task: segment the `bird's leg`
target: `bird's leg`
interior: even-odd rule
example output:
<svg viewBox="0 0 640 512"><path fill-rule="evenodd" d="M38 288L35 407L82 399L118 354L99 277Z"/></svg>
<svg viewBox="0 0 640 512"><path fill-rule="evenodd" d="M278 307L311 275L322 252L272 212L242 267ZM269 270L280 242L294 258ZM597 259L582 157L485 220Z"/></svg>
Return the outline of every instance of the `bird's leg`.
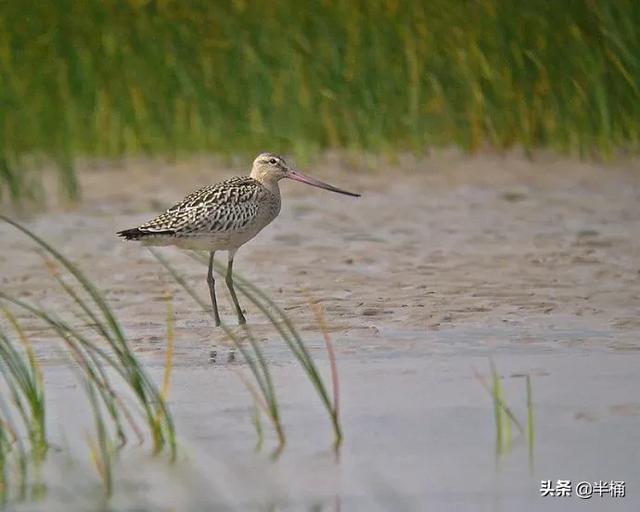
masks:
<svg viewBox="0 0 640 512"><path fill-rule="evenodd" d="M215 280L213 274L213 267L214 257L215 251L211 251L210 254L208 270L207 281L209 288L210 295L215 321L216 326L220 326L220 320L215 292Z"/></svg>
<svg viewBox="0 0 640 512"><path fill-rule="evenodd" d="M235 306L238 318L238 323L242 325L246 324L246 320L243 313L238 301L236 293L234 289L233 276L233 258L236 251L229 251L229 257L227 271L225 280L233 301Z"/></svg>

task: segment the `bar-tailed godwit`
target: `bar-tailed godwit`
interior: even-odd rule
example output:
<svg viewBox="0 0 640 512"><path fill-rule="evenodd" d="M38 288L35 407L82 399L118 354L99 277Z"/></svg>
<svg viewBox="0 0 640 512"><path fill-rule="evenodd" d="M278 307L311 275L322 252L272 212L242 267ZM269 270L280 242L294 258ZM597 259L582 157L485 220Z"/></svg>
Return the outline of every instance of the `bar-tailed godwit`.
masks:
<svg viewBox="0 0 640 512"><path fill-rule="evenodd" d="M233 283L233 267L234 255L239 248L254 237L279 214L281 205L279 182L284 177L331 191L355 197L360 195L346 191L305 175L289 166L282 157L271 153L262 153L254 160L250 176L232 178L197 190L156 218L135 228L124 230L116 233L127 240L141 241L146 245L161 246L172 245L191 250L209 250L209 262L207 279L216 326L221 325L217 306L213 269L214 253L219 250L228 250L228 265L225 280L232 298L240 324L245 324L246 320L237 299Z"/></svg>

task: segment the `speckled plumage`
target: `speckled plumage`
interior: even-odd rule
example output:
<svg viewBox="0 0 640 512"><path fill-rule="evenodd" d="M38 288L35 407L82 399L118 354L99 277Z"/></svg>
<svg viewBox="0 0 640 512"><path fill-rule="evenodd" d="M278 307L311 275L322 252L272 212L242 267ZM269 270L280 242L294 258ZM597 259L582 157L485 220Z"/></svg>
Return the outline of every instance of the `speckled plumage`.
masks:
<svg viewBox="0 0 640 512"><path fill-rule="evenodd" d="M126 230L118 233L128 240L140 240L149 245L175 245L187 248L215 250L225 250L236 249L254 236L277 216L280 210L280 195L271 191L256 180L250 177L235 177L197 190L159 216L131 230Z"/></svg>
<svg viewBox="0 0 640 512"><path fill-rule="evenodd" d="M352 196L359 195L335 187L305 175L287 165L283 158L271 153L262 153L254 159L251 176L232 178L194 192L159 216L135 228L119 231L118 235L128 240L140 241L147 245L174 245L188 249L197 249L210 251L207 281L216 325L220 325L213 272L214 253L219 250L228 250L229 260L225 280L235 307L239 323L243 325L246 321L235 292L233 282L233 258L238 248L255 236L279 214L281 205L280 193L278 182L282 179L287 178L335 192Z"/></svg>

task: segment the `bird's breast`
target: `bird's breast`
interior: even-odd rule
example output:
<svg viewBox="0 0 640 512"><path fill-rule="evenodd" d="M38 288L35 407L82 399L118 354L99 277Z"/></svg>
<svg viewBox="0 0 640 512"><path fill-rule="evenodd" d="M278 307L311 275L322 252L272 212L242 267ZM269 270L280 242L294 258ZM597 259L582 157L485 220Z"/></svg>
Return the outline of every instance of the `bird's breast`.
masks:
<svg viewBox="0 0 640 512"><path fill-rule="evenodd" d="M260 206L258 214L258 222L261 226L261 228L267 225L277 217L280 211L281 205L280 197L270 192L268 192L265 198L260 202Z"/></svg>

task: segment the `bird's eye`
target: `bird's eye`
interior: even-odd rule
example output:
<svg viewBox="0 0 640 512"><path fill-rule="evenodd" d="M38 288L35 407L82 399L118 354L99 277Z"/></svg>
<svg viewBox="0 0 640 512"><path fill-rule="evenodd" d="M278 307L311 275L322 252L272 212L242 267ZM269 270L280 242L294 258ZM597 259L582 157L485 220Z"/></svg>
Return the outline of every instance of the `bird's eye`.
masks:
<svg viewBox="0 0 640 512"><path fill-rule="evenodd" d="M274 158L271 158L269 161L270 164L274 164L274 166L277 162L278 161Z"/></svg>

